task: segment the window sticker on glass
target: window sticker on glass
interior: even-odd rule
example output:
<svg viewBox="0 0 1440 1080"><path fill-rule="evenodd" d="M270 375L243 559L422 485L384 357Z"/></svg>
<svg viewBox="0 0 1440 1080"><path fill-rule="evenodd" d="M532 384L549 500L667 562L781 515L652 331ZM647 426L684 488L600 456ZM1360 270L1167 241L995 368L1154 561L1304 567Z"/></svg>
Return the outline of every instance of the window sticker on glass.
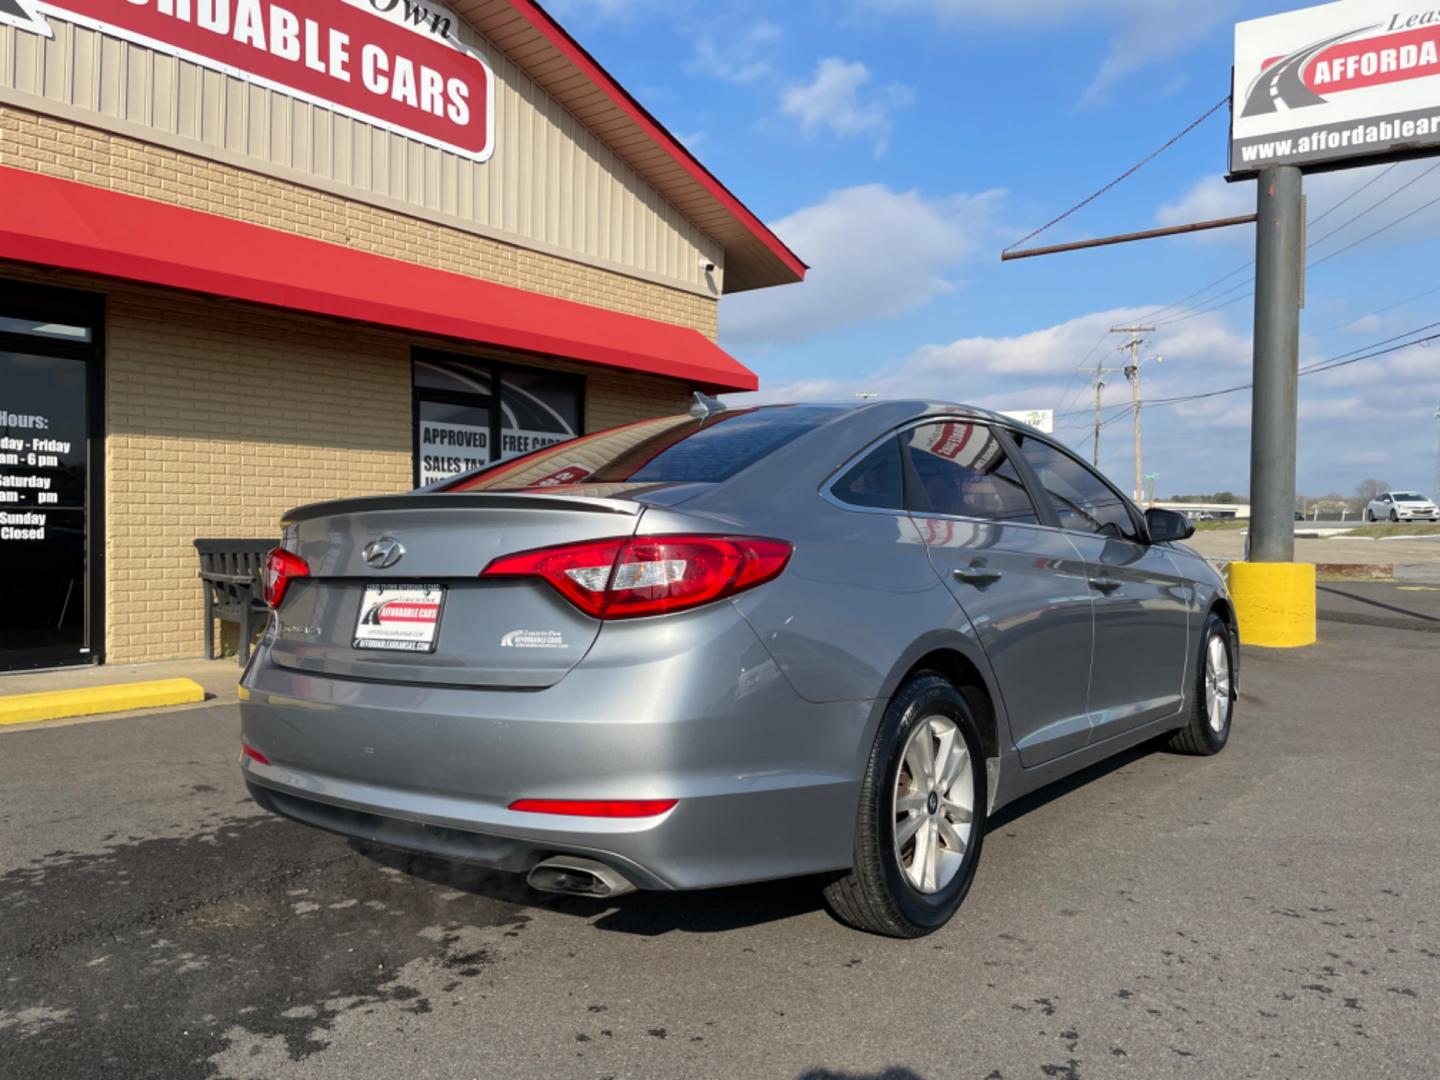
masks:
<svg viewBox="0 0 1440 1080"><path fill-rule="evenodd" d="M582 483L590 474L590 470L587 466L577 463L571 463L527 485L531 489L547 488Z"/></svg>

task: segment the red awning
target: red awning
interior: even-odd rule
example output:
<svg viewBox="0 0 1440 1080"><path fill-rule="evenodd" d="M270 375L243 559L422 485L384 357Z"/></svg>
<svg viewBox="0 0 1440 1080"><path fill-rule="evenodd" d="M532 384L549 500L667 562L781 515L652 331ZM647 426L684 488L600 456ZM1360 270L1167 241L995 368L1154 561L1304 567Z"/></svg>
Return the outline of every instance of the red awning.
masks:
<svg viewBox="0 0 1440 1080"><path fill-rule="evenodd" d="M696 330L529 292L143 198L0 166L0 258L203 293L677 379L712 392L755 390L757 376Z"/></svg>

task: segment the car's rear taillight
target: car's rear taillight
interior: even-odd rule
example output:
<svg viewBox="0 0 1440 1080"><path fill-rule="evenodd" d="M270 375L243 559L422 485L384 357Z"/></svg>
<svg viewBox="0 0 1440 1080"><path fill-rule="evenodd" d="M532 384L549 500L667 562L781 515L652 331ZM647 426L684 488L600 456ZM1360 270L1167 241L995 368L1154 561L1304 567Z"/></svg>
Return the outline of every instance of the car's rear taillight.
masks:
<svg viewBox="0 0 1440 1080"><path fill-rule="evenodd" d="M611 539L565 545L500 557L483 570L481 577L538 577L548 582L581 611L600 619L630 618L679 611L726 598L775 578L783 571L794 549L789 543L773 539L738 536L676 535Z"/></svg>
<svg viewBox="0 0 1440 1080"><path fill-rule="evenodd" d="M263 577L265 603L272 609L278 608L283 599L290 580L297 577L309 577L310 569L304 559L287 550L277 547L269 553Z"/></svg>

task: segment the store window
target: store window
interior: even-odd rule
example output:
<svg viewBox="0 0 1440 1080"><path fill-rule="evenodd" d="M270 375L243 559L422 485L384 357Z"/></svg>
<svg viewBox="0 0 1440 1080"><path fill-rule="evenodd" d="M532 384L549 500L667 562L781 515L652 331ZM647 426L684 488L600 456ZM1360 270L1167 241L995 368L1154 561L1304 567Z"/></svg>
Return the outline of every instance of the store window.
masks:
<svg viewBox="0 0 1440 1080"><path fill-rule="evenodd" d="M426 350L417 350L414 355L415 481L421 487L482 466L532 452L575 437L583 431L584 380L581 376Z"/></svg>
<svg viewBox="0 0 1440 1080"><path fill-rule="evenodd" d="M100 349L103 303L101 297L5 281L0 289L0 567L0 672L97 661L103 632L101 607L100 454L103 376Z"/></svg>

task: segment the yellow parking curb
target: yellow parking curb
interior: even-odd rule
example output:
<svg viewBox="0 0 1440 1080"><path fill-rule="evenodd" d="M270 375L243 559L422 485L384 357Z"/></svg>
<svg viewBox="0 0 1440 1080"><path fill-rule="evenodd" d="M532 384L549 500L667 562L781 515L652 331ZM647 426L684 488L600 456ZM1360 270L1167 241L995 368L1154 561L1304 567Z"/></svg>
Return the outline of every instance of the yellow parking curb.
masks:
<svg viewBox="0 0 1440 1080"><path fill-rule="evenodd" d="M107 685L79 689L0 696L0 726L200 702L205 699L205 691L200 684L190 679L178 678L164 680Z"/></svg>
<svg viewBox="0 0 1440 1080"><path fill-rule="evenodd" d="M1239 626L1241 642L1247 645L1281 648L1311 646L1317 639L1316 588L1316 567L1311 563L1256 563L1235 561L1228 564L1226 575Z"/></svg>

